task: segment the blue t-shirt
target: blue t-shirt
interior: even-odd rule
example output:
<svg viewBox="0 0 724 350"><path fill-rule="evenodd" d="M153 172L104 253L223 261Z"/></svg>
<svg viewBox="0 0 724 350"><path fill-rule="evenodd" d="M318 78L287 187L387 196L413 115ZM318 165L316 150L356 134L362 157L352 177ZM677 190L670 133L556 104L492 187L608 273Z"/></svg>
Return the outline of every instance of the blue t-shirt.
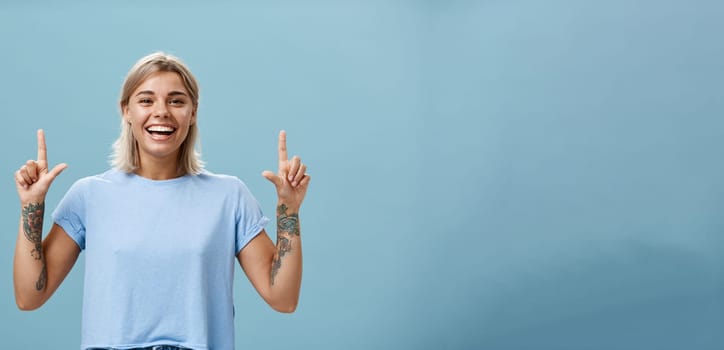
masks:
<svg viewBox="0 0 724 350"><path fill-rule="evenodd" d="M260 233L269 219L263 215L259 205L246 186L236 177L207 173L189 175L169 180L156 181L116 170L110 170L102 174L81 179L74 183L53 213L54 222L61 226L85 253L85 276L83 300L81 349L97 347L130 348L165 344L201 350L234 348L233 278L237 254L250 240Z"/></svg>

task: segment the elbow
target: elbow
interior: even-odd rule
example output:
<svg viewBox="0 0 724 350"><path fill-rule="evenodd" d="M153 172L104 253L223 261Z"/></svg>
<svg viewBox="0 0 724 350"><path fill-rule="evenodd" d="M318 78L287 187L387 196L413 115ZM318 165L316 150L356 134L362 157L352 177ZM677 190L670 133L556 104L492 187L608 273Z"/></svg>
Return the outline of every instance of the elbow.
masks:
<svg viewBox="0 0 724 350"><path fill-rule="evenodd" d="M26 311L30 311L35 310L39 308L44 304L47 299L40 295L36 296L19 293L16 291L15 295L15 299L16 305L19 310Z"/></svg>
<svg viewBox="0 0 724 350"><path fill-rule="evenodd" d="M274 306L273 309L278 312L283 313L289 314L294 313L296 309L296 305L285 305L283 306Z"/></svg>
<svg viewBox="0 0 724 350"><path fill-rule="evenodd" d="M15 301L17 306L19 310L24 311L30 311L38 309L43 304L41 303L37 303L29 302L20 298L16 297Z"/></svg>
<svg viewBox="0 0 724 350"><path fill-rule="evenodd" d="M289 314L294 313L297 307L297 302L296 300L294 301L279 303L271 304L270 306L276 311L281 313L285 313Z"/></svg>

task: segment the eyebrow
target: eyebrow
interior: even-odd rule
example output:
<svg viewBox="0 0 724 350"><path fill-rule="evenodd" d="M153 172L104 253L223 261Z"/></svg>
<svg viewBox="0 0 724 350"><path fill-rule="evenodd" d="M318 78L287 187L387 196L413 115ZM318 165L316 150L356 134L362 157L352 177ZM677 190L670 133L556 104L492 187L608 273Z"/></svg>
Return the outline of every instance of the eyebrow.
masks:
<svg viewBox="0 0 724 350"><path fill-rule="evenodd" d="M144 90L137 93L136 96L143 95L155 95L155 93L153 91L149 90ZM186 96L188 95L184 92L180 91L172 91L170 92L169 92L168 96L176 96L181 95Z"/></svg>

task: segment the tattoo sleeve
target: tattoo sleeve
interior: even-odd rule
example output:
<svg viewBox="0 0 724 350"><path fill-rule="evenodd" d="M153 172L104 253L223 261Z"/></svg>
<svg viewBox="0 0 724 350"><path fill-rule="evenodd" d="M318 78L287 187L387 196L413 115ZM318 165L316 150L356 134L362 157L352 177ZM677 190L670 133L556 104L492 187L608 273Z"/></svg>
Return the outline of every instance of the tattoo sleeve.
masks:
<svg viewBox="0 0 724 350"><path fill-rule="evenodd" d="M300 235L299 224L299 220L298 213L287 214L288 207L284 204L280 204L277 209L277 233L283 232L298 236Z"/></svg>
<svg viewBox="0 0 724 350"><path fill-rule="evenodd" d="M43 263L43 267L37 282L36 283L36 290L40 291L44 289L46 284L47 278L47 267L45 263Z"/></svg>
<svg viewBox="0 0 724 350"><path fill-rule="evenodd" d="M45 288L47 280L47 268L42 250L42 230L44 215L44 203L31 203L22 208L22 219L23 229L25 236L34 246L34 248L31 252L31 256L36 260L40 260L43 266L35 286L39 292Z"/></svg>
<svg viewBox="0 0 724 350"><path fill-rule="evenodd" d="M284 204L280 204L277 209L277 250L272 264L271 277L271 282L273 286L277 274L282 265L282 258L288 253L292 251L292 242L291 238L294 236L300 236L299 218L297 213L287 213L288 207Z"/></svg>
<svg viewBox="0 0 724 350"><path fill-rule="evenodd" d="M31 255L37 260L42 260L42 230L44 214L44 203L31 203L22 208L22 216L24 232L27 239L36 246L31 252Z"/></svg>

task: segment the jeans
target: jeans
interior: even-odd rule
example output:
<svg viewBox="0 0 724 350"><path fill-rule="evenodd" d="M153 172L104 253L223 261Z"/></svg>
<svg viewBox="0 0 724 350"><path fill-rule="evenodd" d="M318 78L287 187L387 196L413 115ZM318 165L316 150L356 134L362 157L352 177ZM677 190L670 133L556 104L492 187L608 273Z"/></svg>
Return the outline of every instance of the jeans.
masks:
<svg viewBox="0 0 724 350"><path fill-rule="evenodd" d="M155 346L146 347L142 348L138 348L128 349L129 350L190 350L192 349L183 348L175 346L167 345L157 345ZM116 350L118 349L110 348L91 348L87 350Z"/></svg>

